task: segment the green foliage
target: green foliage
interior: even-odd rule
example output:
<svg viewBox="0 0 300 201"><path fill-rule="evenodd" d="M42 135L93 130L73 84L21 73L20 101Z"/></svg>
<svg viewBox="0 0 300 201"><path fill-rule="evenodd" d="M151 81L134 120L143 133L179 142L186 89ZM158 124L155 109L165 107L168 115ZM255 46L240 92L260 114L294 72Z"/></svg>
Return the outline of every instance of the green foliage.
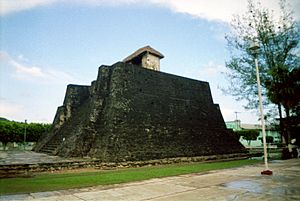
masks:
<svg viewBox="0 0 300 201"><path fill-rule="evenodd" d="M34 142L38 141L39 137L44 133L49 131L51 127L51 124L32 123L31 123L27 125L26 133L27 133L26 141L33 142Z"/></svg>
<svg viewBox="0 0 300 201"><path fill-rule="evenodd" d="M1 117L0 116L0 121L10 121L8 119Z"/></svg>
<svg viewBox="0 0 300 201"><path fill-rule="evenodd" d="M297 107L299 107L300 103L300 68L297 68L290 70L288 68L280 67L276 67L278 68L273 68L270 72L271 76L266 82L266 87L268 90L267 95L272 102L276 104L281 104L285 109L288 117L290 114L290 110L295 111L297 111Z"/></svg>
<svg viewBox="0 0 300 201"><path fill-rule="evenodd" d="M292 112L293 115L299 117L300 119L300 103L299 103L294 107L293 107L291 112Z"/></svg>
<svg viewBox="0 0 300 201"><path fill-rule="evenodd" d="M273 136L266 136L266 142L267 144L275 142L274 141L274 140ZM262 137L258 138L260 139L263 144L263 138Z"/></svg>
<svg viewBox="0 0 300 201"><path fill-rule="evenodd" d="M184 174L195 173L219 169L231 168L258 163L258 160L238 160L234 161L221 162L209 163L201 163L181 164L160 166L124 169L107 171L88 172L60 174L52 174L50 173L37 175L31 178L20 178L0 179L0 195L20 193L28 193L46 191L50 191L74 188L79 188L98 185L106 185L123 183L128 182L139 181L154 178L159 178L171 176L175 176Z"/></svg>
<svg viewBox="0 0 300 201"><path fill-rule="evenodd" d="M230 88L223 90L240 100L244 99L248 102L246 108L252 109L257 107L257 91L256 72L253 54L249 48L251 43L255 41L260 45L260 51L258 57L262 90L265 105L269 104L271 100L274 104L286 102L289 97L282 96L280 101L274 99L272 94L276 93L279 86L275 83L275 87L273 83L278 80L276 72L279 69L289 72L300 67L299 49L300 34L299 31L299 25L293 18L293 12L286 8L286 3L284 0L280 1L281 11L279 19L275 19L271 11L262 7L260 3L255 4L250 0L248 6L248 10L244 15L234 17L232 24L232 32L227 35L226 38L231 55L230 59L226 64L228 71L226 75L231 84ZM290 91L290 85L280 85L285 87L284 91ZM266 87L266 85L273 86L273 87ZM267 82L272 82L267 84Z"/></svg>
<svg viewBox="0 0 300 201"><path fill-rule="evenodd" d="M25 127L26 129L26 141L29 142L36 142L42 134L50 130L51 126L51 124L31 123L27 124L19 122L9 121L4 118L0 120L0 140L3 144L5 148L8 142L15 142L19 143L24 141Z"/></svg>
<svg viewBox="0 0 300 201"><path fill-rule="evenodd" d="M0 121L0 139L4 146L4 148L5 148L8 142L21 142L21 139L19 135L18 135L20 131L19 126L14 122L4 121Z"/></svg>
<svg viewBox="0 0 300 201"><path fill-rule="evenodd" d="M274 141L274 140L273 136L266 136L266 143L273 143Z"/></svg>
<svg viewBox="0 0 300 201"><path fill-rule="evenodd" d="M248 144L249 146L252 140L256 140L259 135L259 131L257 130L241 130L239 131L235 131L239 136L243 137L243 139L247 140Z"/></svg>
<svg viewBox="0 0 300 201"><path fill-rule="evenodd" d="M266 143L269 144L274 142L274 137L272 136L266 136ZM261 136L259 139L261 142L262 143L263 143L263 139Z"/></svg>

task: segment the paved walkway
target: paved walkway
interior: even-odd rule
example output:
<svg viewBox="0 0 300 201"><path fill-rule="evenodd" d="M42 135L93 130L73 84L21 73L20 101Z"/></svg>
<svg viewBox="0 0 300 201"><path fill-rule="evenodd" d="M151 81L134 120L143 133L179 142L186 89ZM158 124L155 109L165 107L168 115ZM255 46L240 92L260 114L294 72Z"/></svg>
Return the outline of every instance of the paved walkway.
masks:
<svg viewBox="0 0 300 201"><path fill-rule="evenodd" d="M50 201L59 200L80 200L93 201L98 200L139 201L144 200L157 201L202 200L265 200L300 200L300 159L293 159L284 161L274 161L269 164L270 168L273 172L273 176L263 176L259 174L264 168L264 164L231 169L212 171L205 173L184 175L159 179L153 179L140 182L108 186L98 186L87 188L47 192L34 193L18 195L4 196L0 197L0 200L46 200Z"/></svg>
<svg viewBox="0 0 300 201"><path fill-rule="evenodd" d="M0 165L4 165L21 164L29 164L46 163L65 162L76 160L79 160L78 158L74 158L68 159L57 156L51 156L43 153L39 153L31 151L25 151L13 150L11 151L0 151ZM80 160L84 160L85 159L80 159Z"/></svg>

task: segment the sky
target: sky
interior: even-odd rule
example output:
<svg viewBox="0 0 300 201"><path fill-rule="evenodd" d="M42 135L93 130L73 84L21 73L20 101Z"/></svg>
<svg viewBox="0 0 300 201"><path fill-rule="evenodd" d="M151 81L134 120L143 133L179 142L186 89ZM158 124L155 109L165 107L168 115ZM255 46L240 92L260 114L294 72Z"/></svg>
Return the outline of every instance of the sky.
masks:
<svg viewBox="0 0 300 201"><path fill-rule="evenodd" d="M139 48L148 45L161 52L165 57L161 62L161 71L181 76L209 82L214 102L219 104L225 121L231 121L236 119L236 115L244 123L258 123L258 117L257 112L243 109L244 102L235 100L235 97L223 94L220 88L226 88L229 84L222 72L226 72L225 62L229 60L229 54L224 37L230 30L230 23L234 15L242 15L247 9L247 0L103 0L0 0L0 116L11 120L46 123L52 123L57 107L62 106L67 84L79 84L88 85L97 78L98 66L103 65L111 65L122 60ZM262 5L274 11L274 16L278 15L279 6L276 0L262 0ZM286 0L294 10L296 20L300 20L300 0Z"/></svg>

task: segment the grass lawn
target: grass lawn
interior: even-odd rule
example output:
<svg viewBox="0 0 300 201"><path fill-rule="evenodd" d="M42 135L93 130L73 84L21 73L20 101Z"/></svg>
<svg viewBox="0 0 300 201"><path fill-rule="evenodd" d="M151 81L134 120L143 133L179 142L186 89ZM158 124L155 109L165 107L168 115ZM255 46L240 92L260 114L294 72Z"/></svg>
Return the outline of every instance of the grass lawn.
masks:
<svg viewBox="0 0 300 201"><path fill-rule="evenodd" d="M206 171L220 169L230 168L254 164L261 161L256 160L238 160L234 161L219 162L203 163L199 163L179 164L155 166L147 167L133 168L114 170L101 170L92 172L58 173L60 174L53 173L39 174L29 178L14 178L0 179L0 195L11 194L48 191L67 189L74 188L79 188L98 185L105 185L123 183L135 181L139 181L153 178L157 178L180 175L183 174L204 172Z"/></svg>

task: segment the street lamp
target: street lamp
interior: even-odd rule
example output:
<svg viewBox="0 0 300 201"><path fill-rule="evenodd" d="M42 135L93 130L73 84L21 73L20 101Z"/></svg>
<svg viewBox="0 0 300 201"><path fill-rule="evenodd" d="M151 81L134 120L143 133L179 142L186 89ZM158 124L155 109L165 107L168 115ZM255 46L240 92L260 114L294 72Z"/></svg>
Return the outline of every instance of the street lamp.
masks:
<svg viewBox="0 0 300 201"><path fill-rule="evenodd" d="M261 116L262 133L263 137L264 156L265 170L261 172L261 174L272 175L272 171L270 170L269 169L268 164L267 149L266 142L266 138L265 125L263 108L261 92L260 76L259 75L258 61L257 57L259 52L259 44L256 42L252 42L250 45L249 49L254 57L255 61L256 73L258 90L259 104L259 108Z"/></svg>
<svg viewBox="0 0 300 201"><path fill-rule="evenodd" d="M240 124L238 118L238 113L242 113L240 112L235 111L234 114L235 112L236 120L235 118L236 124L236 130L239 130L240 128Z"/></svg>
<svg viewBox="0 0 300 201"><path fill-rule="evenodd" d="M25 123L24 136L24 151L26 147L26 132L27 120L25 118Z"/></svg>

